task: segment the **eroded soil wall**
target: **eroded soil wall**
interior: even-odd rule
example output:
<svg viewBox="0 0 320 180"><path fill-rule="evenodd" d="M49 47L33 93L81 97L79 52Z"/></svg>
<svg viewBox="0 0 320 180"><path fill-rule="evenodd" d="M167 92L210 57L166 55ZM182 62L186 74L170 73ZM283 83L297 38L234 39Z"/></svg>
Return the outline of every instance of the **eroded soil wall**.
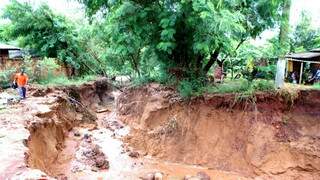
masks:
<svg viewBox="0 0 320 180"><path fill-rule="evenodd" d="M128 90L118 100L118 112L122 120L132 127L132 135L126 139L131 145L152 155L170 161L201 165L216 169L240 173L249 177L260 177L282 179L320 179L320 91L300 91L294 101L288 97L279 94L257 93L254 99L245 99L241 100L235 95L217 95L207 96L186 101L181 101L172 89L152 84L141 88Z"/></svg>
<svg viewBox="0 0 320 180"><path fill-rule="evenodd" d="M57 162L57 157L64 147L65 138L70 130L74 127L84 124L95 124L96 117L87 110L80 105L73 102L69 100L65 97L59 97L48 110L36 114L33 122L28 122L28 130L30 131L30 135L27 144L29 151L27 157L27 162L30 167L34 168L39 169L51 176L55 176L59 175L55 170L55 168L59 162Z"/></svg>

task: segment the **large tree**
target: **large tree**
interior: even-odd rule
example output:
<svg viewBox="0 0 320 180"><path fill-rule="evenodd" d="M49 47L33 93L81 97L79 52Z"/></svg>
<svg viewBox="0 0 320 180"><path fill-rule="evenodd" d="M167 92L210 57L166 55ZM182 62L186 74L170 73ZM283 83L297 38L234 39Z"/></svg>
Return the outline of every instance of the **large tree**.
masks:
<svg viewBox="0 0 320 180"><path fill-rule="evenodd" d="M0 31L2 38L6 40L18 40L21 46L34 51L39 55L43 57L47 57L58 58L63 63L81 71L82 72L88 71L90 68L85 61L85 57L82 51L83 50L78 37L76 29L73 23L69 21L63 16L55 14L47 5L43 4L37 8L33 8L29 3L21 3L15 0L12 0L10 4L4 9L3 18L10 21Z"/></svg>
<svg viewBox="0 0 320 180"><path fill-rule="evenodd" d="M320 45L320 33L319 29L316 29L312 27L311 22L311 18L306 12L302 12L298 23L293 32L291 36L291 42L290 44L292 53L293 52L310 50L314 48L318 48Z"/></svg>
<svg viewBox="0 0 320 180"><path fill-rule="evenodd" d="M279 8L281 4L281 0L161 0L157 1L151 0L130 0L116 1L94 0L79 0L87 6L87 12L90 17L98 13L104 17L107 28L106 38L109 43L109 47L114 54L121 55L122 59L131 63L133 69L139 72L139 66L145 49L156 57L159 61L172 66L177 67L188 73L198 77L207 73L211 67L218 59L222 60L234 52L246 40L257 36L266 29L274 26L279 16Z"/></svg>
<svg viewBox="0 0 320 180"><path fill-rule="evenodd" d="M290 18L291 0L282 0L282 13L281 18L279 38L279 44L282 50L282 52L281 54L283 55L287 53L288 53L289 49L289 39L290 21L289 23Z"/></svg>

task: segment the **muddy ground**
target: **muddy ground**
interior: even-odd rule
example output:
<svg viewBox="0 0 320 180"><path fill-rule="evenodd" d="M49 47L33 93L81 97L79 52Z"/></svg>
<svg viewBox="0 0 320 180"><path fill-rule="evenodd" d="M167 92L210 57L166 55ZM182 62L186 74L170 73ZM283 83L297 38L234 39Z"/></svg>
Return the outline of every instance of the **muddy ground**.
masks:
<svg viewBox="0 0 320 180"><path fill-rule="evenodd" d="M17 102L8 99L14 98L15 91L9 90L0 93L0 179L148 179L247 179L320 179L320 91L304 90L293 96L283 93L259 93L252 97L240 97L234 94L216 95L207 95L189 100L182 100L173 89L156 84L151 84L137 88L125 88L120 91L116 89L104 78L97 81L79 86L47 88L30 87L30 96L25 101Z"/></svg>

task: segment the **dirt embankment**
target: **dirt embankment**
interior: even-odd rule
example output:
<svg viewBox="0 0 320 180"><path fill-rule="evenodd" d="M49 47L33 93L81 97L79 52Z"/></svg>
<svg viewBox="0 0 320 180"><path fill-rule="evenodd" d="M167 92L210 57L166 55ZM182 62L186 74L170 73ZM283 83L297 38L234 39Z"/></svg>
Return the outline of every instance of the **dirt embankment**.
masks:
<svg viewBox="0 0 320 180"><path fill-rule="evenodd" d="M94 110L94 111L109 104L114 102L114 98L111 94L111 92L115 90L114 86L111 84L107 78L99 78L98 80L91 82L86 83L79 86L75 85L65 86L61 86L45 88L33 87L30 90L32 91L31 95L35 97L43 97L50 93L54 92L56 93L60 91L65 94L69 96L71 100L74 100L81 103L83 106L89 110Z"/></svg>
<svg viewBox="0 0 320 180"><path fill-rule="evenodd" d="M97 126L97 118L95 112L98 109L105 106L109 103L113 102L113 97L109 95L112 90L112 86L108 83L107 79L102 78L96 81L79 86L60 87L40 89L34 89L32 93L33 96L42 97L50 95L57 96L56 100L42 112L35 113L33 121L27 121L27 128L30 133L27 143L28 150L27 159L27 164L32 168L39 169L51 176L56 177L65 177L66 169L70 170L70 163L74 158L76 149L78 149L79 144L78 140L73 141L72 138L68 140L66 138L71 130L75 127L82 127L91 129L95 129ZM67 143L73 145L66 147Z"/></svg>
<svg viewBox="0 0 320 180"><path fill-rule="evenodd" d="M280 94L264 93L256 94L254 98L245 99L235 95L214 95L196 98L186 102L181 100L172 89L159 86L160 85L152 84L147 86L135 89L131 89L122 94L117 103L119 115L123 121L132 127L131 136L126 139L133 147L146 152L153 156L170 161L201 165L214 169L239 173L248 177L260 177L270 179L320 179L320 91L300 91L295 99Z"/></svg>
<svg viewBox="0 0 320 180"><path fill-rule="evenodd" d="M74 127L85 126L85 127L97 125L95 112L100 106L104 106L113 101L113 97L109 95L112 87L107 81L107 79L102 78L97 81L79 86L60 87L40 89L34 89L31 95L38 97L44 97L52 94L59 97L41 112L35 113L32 121L28 121L26 122L30 135L27 144L28 149L27 162L30 167L33 168L39 169L51 176L57 177L61 171L62 173L64 168L58 165L62 162L58 161L70 161L73 157L63 157L65 152L61 153L65 148L65 141L68 134ZM69 153L70 156L75 156Z"/></svg>
<svg viewBox="0 0 320 180"><path fill-rule="evenodd" d="M54 176L58 175L55 169L58 165L57 161L59 154L63 149L65 144L65 138L70 130L74 127L78 126L82 126L91 124L92 126L96 126L96 117L89 112L78 104L73 103L66 98L60 97L47 111L36 113L33 121L27 122L27 128L30 133L27 144L28 150L27 162L30 167L42 170L49 175Z"/></svg>

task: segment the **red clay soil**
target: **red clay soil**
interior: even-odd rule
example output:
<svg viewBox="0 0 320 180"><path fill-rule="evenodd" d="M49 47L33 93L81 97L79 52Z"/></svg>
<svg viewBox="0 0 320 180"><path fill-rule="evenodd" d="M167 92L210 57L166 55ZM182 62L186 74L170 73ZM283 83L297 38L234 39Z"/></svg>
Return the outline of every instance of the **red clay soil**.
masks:
<svg viewBox="0 0 320 180"><path fill-rule="evenodd" d="M172 89L155 84L151 84L140 88L127 89L119 98L117 104L118 113L122 121L132 127L131 136L125 139L132 146L151 155L168 161L205 166L213 169L234 172L250 178L259 177L265 179L320 179L320 91L305 90L298 93L295 99L284 95L272 93L257 93L254 98L240 98L235 94L219 95L208 95L183 102Z"/></svg>
<svg viewBox="0 0 320 180"><path fill-rule="evenodd" d="M66 98L59 97L50 108L47 112L39 113L35 114L36 117L34 122L27 122L27 128L30 133L27 144L28 150L27 162L30 167L44 171L48 175L55 177L64 171L63 167L59 169L62 160L60 152L65 148L65 139L69 131L74 127L79 126L83 126L89 124L96 125L96 117L86 110L78 105L71 103ZM63 159L69 159L73 157L66 157Z"/></svg>

